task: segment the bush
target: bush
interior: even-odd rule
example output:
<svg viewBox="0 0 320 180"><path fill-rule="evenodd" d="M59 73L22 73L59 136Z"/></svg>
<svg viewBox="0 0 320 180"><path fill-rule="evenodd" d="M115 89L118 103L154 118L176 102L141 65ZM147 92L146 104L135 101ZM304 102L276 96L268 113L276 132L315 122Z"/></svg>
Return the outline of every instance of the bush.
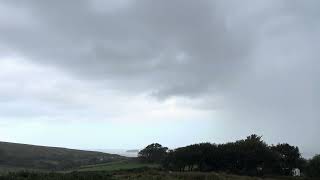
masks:
<svg viewBox="0 0 320 180"><path fill-rule="evenodd" d="M313 157L309 162L307 166L307 172L308 176L313 177L320 177L320 155L317 155Z"/></svg>

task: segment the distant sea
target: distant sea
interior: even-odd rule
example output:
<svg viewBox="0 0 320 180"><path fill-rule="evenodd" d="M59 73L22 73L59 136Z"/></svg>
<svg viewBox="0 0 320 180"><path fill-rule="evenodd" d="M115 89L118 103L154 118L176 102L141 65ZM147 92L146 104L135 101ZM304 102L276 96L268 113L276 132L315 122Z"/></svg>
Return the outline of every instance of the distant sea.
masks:
<svg viewBox="0 0 320 180"><path fill-rule="evenodd" d="M122 149L92 149L92 151L96 151L101 152L112 154L116 154L127 157L137 157L138 155L138 150L134 150Z"/></svg>

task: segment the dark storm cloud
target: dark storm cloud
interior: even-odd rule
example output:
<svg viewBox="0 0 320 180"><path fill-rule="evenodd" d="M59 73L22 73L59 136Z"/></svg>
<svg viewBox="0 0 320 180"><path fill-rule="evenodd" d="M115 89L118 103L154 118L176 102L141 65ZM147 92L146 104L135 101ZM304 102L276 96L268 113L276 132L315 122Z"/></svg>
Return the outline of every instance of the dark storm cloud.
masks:
<svg viewBox="0 0 320 180"><path fill-rule="evenodd" d="M318 131L319 123L320 78L319 47L320 33L319 12L320 4L317 0L295 1L284 0L268 1L216 1L206 0L196 1L186 0L152 1L148 0L126 1L120 4L107 4L102 1L71 0L67 1L1 1L0 7L2 11L0 19L0 48L3 50L0 55L14 53L41 64L58 67L80 79L89 79L104 83L113 88L133 93L148 93L160 99L165 99L174 96L201 99L203 104L198 107L206 109L218 107L238 120L229 123L244 129L263 127L265 133L276 139L278 134L283 134L286 139L302 144L310 149L320 149L319 145L302 140L320 136ZM290 128L283 132L277 128L290 123ZM297 132L305 132L302 137L295 138Z"/></svg>
<svg viewBox="0 0 320 180"><path fill-rule="evenodd" d="M30 21L36 25L28 27L5 26L0 32L6 35L1 38L1 42L16 51L40 63L47 63L59 66L83 76L95 79L114 79L126 81L139 90L147 90L160 97L165 97L173 95L196 95L212 88L211 83L225 84L247 66L242 58L247 55L251 40L248 33L232 29L228 29L223 12L219 8L219 4L212 1L175 1L168 3L161 1L137 1L115 12L97 11L89 1L60 1L50 2L42 1L16 2L8 1L5 5L21 9L30 17Z"/></svg>

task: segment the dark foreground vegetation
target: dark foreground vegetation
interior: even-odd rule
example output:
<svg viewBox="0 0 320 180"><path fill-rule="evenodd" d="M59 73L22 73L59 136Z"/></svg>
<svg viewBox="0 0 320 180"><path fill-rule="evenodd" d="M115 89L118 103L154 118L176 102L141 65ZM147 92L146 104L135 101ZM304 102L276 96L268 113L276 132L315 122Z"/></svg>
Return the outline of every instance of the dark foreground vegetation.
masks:
<svg viewBox="0 0 320 180"><path fill-rule="evenodd" d="M134 180L262 180L258 177L240 176L227 174L223 173L206 172L172 172L149 169L145 169L140 169L121 171L109 172L105 171L87 172L56 173L39 173L27 172L11 173L4 175L0 176L0 180L129 180L127 179ZM314 178L303 177L299 178L289 177L282 177L268 176L263 179L270 180L318 180Z"/></svg>
<svg viewBox="0 0 320 180"><path fill-rule="evenodd" d="M171 150L158 144L151 144L141 151L139 153L139 158L141 162L157 163L161 164L164 169L175 171L199 171L204 172L215 171L219 171L242 175L259 176L267 175L288 176L292 175L292 172L295 168L302 172L302 175L312 177L320 177L320 156L316 156L312 160L308 161L302 158L298 147L292 146L286 143L275 145L268 145L262 140L261 136L251 135L245 139L223 144L216 144L206 143L196 144Z"/></svg>

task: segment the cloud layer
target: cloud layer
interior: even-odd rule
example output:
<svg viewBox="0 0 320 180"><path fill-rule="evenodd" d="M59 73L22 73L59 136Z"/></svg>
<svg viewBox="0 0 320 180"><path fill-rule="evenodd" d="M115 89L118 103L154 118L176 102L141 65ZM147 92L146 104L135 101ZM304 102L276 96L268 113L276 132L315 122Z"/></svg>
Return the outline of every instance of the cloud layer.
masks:
<svg viewBox="0 0 320 180"><path fill-rule="evenodd" d="M77 118L74 114L86 112L86 117L108 119L117 119L115 114L135 114L132 108L140 105L140 112L150 105L155 108L171 109L167 103L174 101L176 108L184 109L184 113L192 111L202 112L206 118L218 119L240 135L250 132L264 134L271 142L288 141L304 146L309 151L320 151L320 147L311 142L312 137L320 135L316 127L320 127L318 110L320 106L319 82L320 78L319 46L320 24L319 2L315 0L298 1L294 0L242 1L213 1L209 0L195 1L189 0L151 1L147 0L131 1L127 0L106 2L101 0L89 1L84 0L56 1L17 1L12 0L0 2L0 35L1 81L0 92L3 109L1 112L3 117L21 116L22 118L31 115L52 117L58 114L71 115L67 119ZM213 111L219 113L219 117L211 115ZM169 113L164 117L177 117ZM189 118L197 119L201 116L195 115ZM105 109L113 113L106 115ZM302 137L296 138L297 133Z"/></svg>

